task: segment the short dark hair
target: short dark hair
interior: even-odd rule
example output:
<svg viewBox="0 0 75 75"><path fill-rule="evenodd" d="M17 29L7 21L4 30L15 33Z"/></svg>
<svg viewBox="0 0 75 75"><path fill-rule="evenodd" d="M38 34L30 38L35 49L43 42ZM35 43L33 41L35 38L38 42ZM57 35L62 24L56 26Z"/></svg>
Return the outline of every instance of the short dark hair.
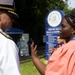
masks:
<svg viewBox="0 0 75 75"><path fill-rule="evenodd" d="M75 29L75 12L73 12L69 14L64 16L64 17L69 24Z"/></svg>

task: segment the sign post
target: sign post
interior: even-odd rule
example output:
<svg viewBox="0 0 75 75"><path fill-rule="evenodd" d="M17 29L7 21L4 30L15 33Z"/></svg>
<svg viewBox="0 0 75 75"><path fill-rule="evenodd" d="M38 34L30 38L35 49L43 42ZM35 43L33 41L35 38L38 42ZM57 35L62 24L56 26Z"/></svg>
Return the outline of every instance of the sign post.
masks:
<svg viewBox="0 0 75 75"><path fill-rule="evenodd" d="M56 38L59 33L59 30L61 26L61 21L64 16L65 15L63 11L56 9L54 9L50 11L46 19L46 25L45 29L46 35L46 60L48 60L51 54L50 51L53 47L54 49L54 47L57 43Z"/></svg>

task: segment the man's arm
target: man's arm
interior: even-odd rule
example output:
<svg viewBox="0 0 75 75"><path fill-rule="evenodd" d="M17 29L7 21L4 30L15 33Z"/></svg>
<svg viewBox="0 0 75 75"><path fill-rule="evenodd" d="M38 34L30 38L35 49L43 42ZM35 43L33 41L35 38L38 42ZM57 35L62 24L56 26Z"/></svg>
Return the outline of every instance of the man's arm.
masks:
<svg viewBox="0 0 75 75"><path fill-rule="evenodd" d="M4 50L5 54L4 58L3 58L3 63L2 64L4 65L2 67L3 68L3 73L4 73L3 75L22 75L20 74L20 64L19 63L18 49L17 46L15 44L12 40L9 40L9 39L6 41L6 43L4 44L3 50ZM4 67L4 68L3 67Z"/></svg>

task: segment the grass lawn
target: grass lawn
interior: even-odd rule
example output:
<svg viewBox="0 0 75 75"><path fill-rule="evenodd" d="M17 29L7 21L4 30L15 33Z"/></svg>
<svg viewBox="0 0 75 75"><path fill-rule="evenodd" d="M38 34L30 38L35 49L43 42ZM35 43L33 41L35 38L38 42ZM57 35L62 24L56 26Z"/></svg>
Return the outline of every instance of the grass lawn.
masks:
<svg viewBox="0 0 75 75"><path fill-rule="evenodd" d="M20 64L21 72L22 75L40 75L40 74L34 65L31 60L30 61L23 63ZM40 58L40 60L46 64L48 62L44 59L46 58Z"/></svg>

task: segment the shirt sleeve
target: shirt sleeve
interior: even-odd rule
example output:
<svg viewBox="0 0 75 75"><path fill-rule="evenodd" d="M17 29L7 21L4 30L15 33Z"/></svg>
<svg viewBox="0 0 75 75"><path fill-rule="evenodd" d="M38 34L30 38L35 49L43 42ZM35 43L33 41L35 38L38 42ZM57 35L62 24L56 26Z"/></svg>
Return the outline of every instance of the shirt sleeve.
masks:
<svg viewBox="0 0 75 75"><path fill-rule="evenodd" d="M0 47L0 51L1 49L0 54L0 75L21 75L20 72L19 58L18 53L18 49L16 45L12 40L8 39L7 41L3 42L3 43Z"/></svg>

